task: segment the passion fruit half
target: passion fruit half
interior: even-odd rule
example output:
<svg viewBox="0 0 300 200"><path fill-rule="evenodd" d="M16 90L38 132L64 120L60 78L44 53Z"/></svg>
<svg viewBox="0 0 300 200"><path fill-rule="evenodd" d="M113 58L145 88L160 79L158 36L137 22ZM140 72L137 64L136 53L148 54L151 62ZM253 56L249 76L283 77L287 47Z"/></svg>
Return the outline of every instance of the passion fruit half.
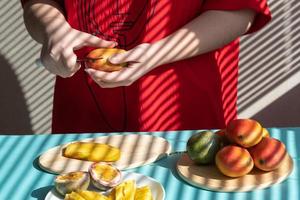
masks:
<svg viewBox="0 0 300 200"><path fill-rule="evenodd" d="M97 188L101 190L107 190L116 186L121 182L121 171L112 165L104 162L97 162L99 163L94 163L90 166L89 171L93 185Z"/></svg>
<svg viewBox="0 0 300 200"><path fill-rule="evenodd" d="M72 172L64 174L58 175L55 179L55 187L58 192L59 193L64 196L67 194L77 190L85 190L88 188L90 181L90 176L88 172L78 171L74 172Z"/></svg>

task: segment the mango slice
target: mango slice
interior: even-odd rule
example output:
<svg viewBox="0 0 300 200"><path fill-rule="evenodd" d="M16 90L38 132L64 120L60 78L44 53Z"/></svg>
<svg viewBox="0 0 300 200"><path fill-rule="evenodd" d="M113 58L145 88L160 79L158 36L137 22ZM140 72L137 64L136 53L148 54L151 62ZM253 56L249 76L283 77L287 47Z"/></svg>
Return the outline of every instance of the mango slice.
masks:
<svg viewBox="0 0 300 200"><path fill-rule="evenodd" d="M108 197L105 196L100 193L92 191L83 190L80 190L76 192L86 200L108 200Z"/></svg>
<svg viewBox="0 0 300 200"><path fill-rule="evenodd" d="M85 200L85 199L75 192L72 192L68 194L67 193L64 199L65 200Z"/></svg>
<svg viewBox="0 0 300 200"><path fill-rule="evenodd" d="M114 162L120 159L121 153L120 149L117 148L110 145L100 143L90 142L75 142L67 145L63 150L63 156L70 158L88 161L98 162L102 161L103 162Z"/></svg>
<svg viewBox="0 0 300 200"><path fill-rule="evenodd" d="M153 200L153 199L150 187L148 186L142 186L144 187L137 188L136 191L134 200Z"/></svg>
<svg viewBox="0 0 300 200"><path fill-rule="evenodd" d="M136 189L136 184L134 180L128 180L124 182L115 187L109 195L109 200L134 200Z"/></svg>
<svg viewBox="0 0 300 200"><path fill-rule="evenodd" d="M105 196L97 192L85 190L79 190L75 192L73 192L71 193L66 195L64 200L107 200L109 199Z"/></svg>

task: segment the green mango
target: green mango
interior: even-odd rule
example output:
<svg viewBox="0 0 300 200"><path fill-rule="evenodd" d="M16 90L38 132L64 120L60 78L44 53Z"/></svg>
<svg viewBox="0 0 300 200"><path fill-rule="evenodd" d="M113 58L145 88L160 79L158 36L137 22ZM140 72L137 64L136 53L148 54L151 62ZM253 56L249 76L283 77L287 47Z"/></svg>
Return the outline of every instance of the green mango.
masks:
<svg viewBox="0 0 300 200"><path fill-rule="evenodd" d="M221 136L211 131L200 131L190 137L187 143L186 149L189 156L191 160L192 160L197 164L210 164L214 163L216 154L220 150L223 145L223 142Z"/></svg>

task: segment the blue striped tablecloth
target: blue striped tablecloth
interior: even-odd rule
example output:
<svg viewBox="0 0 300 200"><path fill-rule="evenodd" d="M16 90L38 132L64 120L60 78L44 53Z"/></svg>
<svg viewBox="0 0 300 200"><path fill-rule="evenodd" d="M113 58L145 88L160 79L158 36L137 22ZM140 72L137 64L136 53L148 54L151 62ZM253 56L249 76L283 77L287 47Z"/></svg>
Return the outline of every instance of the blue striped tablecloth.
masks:
<svg viewBox="0 0 300 200"><path fill-rule="evenodd" d="M42 200L53 186L54 175L40 170L37 161L38 156L50 148L61 144L80 139L103 136L108 134L96 133L98 134L82 134L28 135L0 135L0 200L28 200L35 199ZM273 186L267 189L256 190L251 192L242 192L234 193L214 192L197 188L188 184L180 179L177 174L175 167L177 161L180 155L174 154L161 160L149 165L129 170L153 177L164 186L166 193L166 200L213 200L217 199L226 200L265 200L269 199L276 200L300 200L300 173L299 169L300 163L300 128L268 128L272 136L284 142L294 162L294 170L288 179L282 183ZM176 132L135 133L138 134L149 134L162 137L168 140L172 146L173 151L184 151L187 139L196 131L179 131ZM109 135L117 134L116 132Z"/></svg>

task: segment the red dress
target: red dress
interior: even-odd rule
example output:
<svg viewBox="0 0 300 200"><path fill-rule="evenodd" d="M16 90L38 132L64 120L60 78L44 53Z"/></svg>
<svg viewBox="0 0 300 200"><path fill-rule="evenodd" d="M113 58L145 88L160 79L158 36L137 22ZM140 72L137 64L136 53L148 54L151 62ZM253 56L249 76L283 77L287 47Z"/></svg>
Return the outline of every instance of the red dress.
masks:
<svg viewBox="0 0 300 200"><path fill-rule="evenodd" d="M215 51L188 59L158 67L142 77L130 86L110 89L103 89L93 82L87 74L81 69L71 78L64 79L57 76L55 88L52 131L56 133L63 132L103 132L126 131L151 131L184 130L222 128L232 119L237 118L237 89L239 40L237 39L228 45ZM272 18L265 0L208 0L204 1L196 0L71 0L64 0L64 7L68 21L73 28L96 35L102 39L118 41L119 47L128 50L141 43L151 43L161 39L176 31L202 13L208 10L223 10L254 9L257 13L255 21L249 32L253 32L264 26ZM76 53L82 57L87 53L87 49L85 48Z"/></svg>

